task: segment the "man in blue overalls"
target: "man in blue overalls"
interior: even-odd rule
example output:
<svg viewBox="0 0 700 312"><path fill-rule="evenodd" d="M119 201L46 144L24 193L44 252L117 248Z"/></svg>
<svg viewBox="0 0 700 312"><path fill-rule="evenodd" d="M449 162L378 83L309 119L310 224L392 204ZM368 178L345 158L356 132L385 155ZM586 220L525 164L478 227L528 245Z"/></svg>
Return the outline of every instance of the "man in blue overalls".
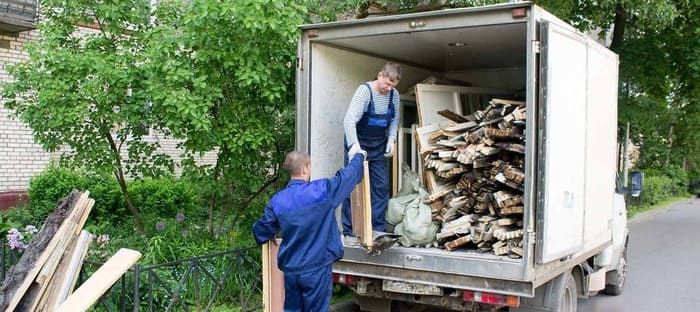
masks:
<svg viewBox="0 0 700 312"><path fill-rule="evenodd" d="M296 151L288 154L282 166L290 173L290 180L286 188L275 194L269 202L262 217L255 222L252 228L253 236L258 244L262 244L274 238L278 232L282 232L282 240L278 254L278 268L284 272L285 301L284 312L329 311L332 294L332 263L341 258L344 252L335 216L335 209L352 191L362 178L363 167L362 163L366 155L358 146L345 155L352 160L331 179L320 179L309 182L311 174L310 159L308 154Z"/></svg>
<svg viewBox="0 0 700 312"><path fill-rule="evenodd" d="M399 117L399 94L395 88L401 77L401 69L398 64L389 62L385 64L378 74L377 79L363 84L358 87L344 117L345 143L346 151L359 145L361 149L366 151L369 164L372 212L372 224L373 230L382 232L386 231L385 216L389 198L389 188L387 158L393 154L396 142ZM342 219L343 233L345 237L344 242L349 245L358 244L352 232L352 215L350 207L350 198L343 202L342 213Z"/></svg>

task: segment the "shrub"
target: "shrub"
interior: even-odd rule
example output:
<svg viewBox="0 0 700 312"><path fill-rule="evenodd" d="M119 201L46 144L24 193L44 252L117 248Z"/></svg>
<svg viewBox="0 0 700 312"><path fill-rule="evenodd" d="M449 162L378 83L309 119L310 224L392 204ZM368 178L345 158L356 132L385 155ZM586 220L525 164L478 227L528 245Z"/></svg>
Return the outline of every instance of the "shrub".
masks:
<svg viewBox="0 0 700 312"><path fill-rule="evenodd" d="M201 216L206 211L203 209L199 209L202 203L200 198L195 189L189 182L166 178L168 179L148 179L133 181L129 184L129 191L135 206L145 215L149 215L158 216L166 218L175 218L178 213L182 213L188 218Z"/></svg>
<svg viewBox="0 0 700 312"><path fill-rule="evenodd" d="M90 192L90 197L96 201L89 219L99 222L109 223L125 219L128 214L123 203L123 196L116 179L107 174L92 173L77 169L71 169L53 164L49 164L44 171L30 179L28 194L30 201L30 206L25 208L31 216L31 220L24 220L41 224L45 219L55 208L59 201L74 189ZM20 216L21 212L16 214Z"/></svg>
<svg viewBox="0 0 700 312"><path fill-rule="evenodd" d="M25 220L37 223L42 224L46 217L54 210L60 199L66 196L74 189L82 190L88 185L88 181L85 175L80 173L57 165L53 163L47 166L44 171L30 179L29 184L28 195L30 202L29 208L33 220Z"/></svg>
<svg viewBox="0 0 700 312"><path fill-rule="evenodd" d="M672 190L674 188L672 179L666 176L660 175L651 175L649 176L645 175L643 191L639 197L632 200L632 204L636 206L651 206L673 196Z"/></svg>

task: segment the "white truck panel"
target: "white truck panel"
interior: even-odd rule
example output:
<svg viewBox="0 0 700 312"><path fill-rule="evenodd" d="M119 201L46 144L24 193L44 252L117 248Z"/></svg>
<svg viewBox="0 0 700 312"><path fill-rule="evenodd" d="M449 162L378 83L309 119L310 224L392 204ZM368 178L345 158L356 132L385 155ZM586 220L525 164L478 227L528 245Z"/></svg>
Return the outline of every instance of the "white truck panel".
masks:
<svg viewBox="0 0 700 312"><path fill-rule="evenodd" d="M582 61L586 59L587 50L585 38L555 25L550 24L547 33L546 71L545 126L546 131L545 144L544 193L544 220L542 230L542 264L572 254L581 249L583 242L584 204L584 175L585 137L586 91L583 87L586 83L586 63Z"/></svg>
<svg viewBox="0 0 700 312"><path fill-rule="evenodd" d="M585 204L586 208L584 231L584 241L588 244L597 245L610 240L613 213L614 199L614 192L610 192L615 188L617 126L617 111L610 108L616 107L617 97L617 76L618 60L617 55L590 41L588 49L586 124L587 133L586 142Z"/></svg>

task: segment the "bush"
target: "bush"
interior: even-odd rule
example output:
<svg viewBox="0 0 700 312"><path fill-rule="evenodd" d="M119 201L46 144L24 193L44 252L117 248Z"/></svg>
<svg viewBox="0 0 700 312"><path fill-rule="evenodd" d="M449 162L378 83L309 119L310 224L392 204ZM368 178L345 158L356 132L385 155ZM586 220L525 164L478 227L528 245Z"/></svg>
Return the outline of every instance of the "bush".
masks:
<svg viewBox="0 0 700 312"><path fill-rule="evenodd" d="M62 167L52 163L47 166L44 171L30 179L29 183L28 196L30 200L29 208L34 222L42 224L46 217L53 211L60 200L67 195L74 189L83 190L88 184L88 180L84 174Z"/></svg>
<svg viewBox="0 0 700 312"><path fill-rule="evenodd" d="M665 189L669 194L668 197L685 195L688 187L689 182L688 175L684 169L679 166L675 165L672 165L661 168L647 169L643 170L645 177L655 176L662 176L666 177L670 179L670 183L666 184Z"/></svg>
<svg viewBox="0 0 700 312"><path fill-rule="evenodd" d="M640 196L632 199L632 204L636 206L650 206L658 203L673 196L672 189L674 189L673 182L671 178L664 176L655 176L653 175L649 176L645 175L643 190Z"/></svg>
<svg viewBox="0 0 700 312"><path fill-rule="evenodd" d="M687 174L683 169L678 166L670 166L663 168L647 169L643 170L645 176L643 190L639 198L633 198L631 202L633 206L651 206L673 197L687 195L687 192L689 183Z"/></svg>
<svg viewBox="0 0 700 312"><path fill-rule="evenodd" d="M45 219L55 208L59 201L74 189L90 192L90 197L96 201L90 216L90 219L99 222L109 223L121 220L127 215L127 211L124 207L122 194L116 179L107 174L92 173L81 170L76 170L58 166L51 163L44 171L30 179L28 194L30 205L24 209L28 211L31 216L32 222L42 224Z"/></svg>
<svg viewBox="0 0 700 312"><path fill-rule="evenodd" d="M135 206L145 215L149 215L172 218L175 218L176 214L181 213L188 217L203 216L205 209L200 209L202 202L194 186L187 182L168 178L169 179L148 179L133 181L129 183L129 191Z"/></svg>

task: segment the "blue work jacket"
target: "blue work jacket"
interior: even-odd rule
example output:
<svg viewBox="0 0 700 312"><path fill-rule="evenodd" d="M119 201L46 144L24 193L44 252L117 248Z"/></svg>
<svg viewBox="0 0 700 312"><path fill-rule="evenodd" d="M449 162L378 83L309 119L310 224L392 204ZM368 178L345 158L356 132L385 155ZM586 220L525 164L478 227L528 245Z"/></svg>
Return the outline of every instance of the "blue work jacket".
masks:
<svg viewBox="0 0 700 312"><path fill-rule="evenodd" d="M252 230L255 239L258 244L262 244L274 238L275 234L281 231L282 239L278 254L278 267L285 272L303 273L332 263L342 257L344 252L335 215L335 209L352 191L362 178L363 167L362 163L364 157L358 153L345 167L338 171L334 177L329 179L325 178L308 182L297 179L291 180L285 189L281 190L272 197L264 211L264 215L254 223Z"/></svg>

